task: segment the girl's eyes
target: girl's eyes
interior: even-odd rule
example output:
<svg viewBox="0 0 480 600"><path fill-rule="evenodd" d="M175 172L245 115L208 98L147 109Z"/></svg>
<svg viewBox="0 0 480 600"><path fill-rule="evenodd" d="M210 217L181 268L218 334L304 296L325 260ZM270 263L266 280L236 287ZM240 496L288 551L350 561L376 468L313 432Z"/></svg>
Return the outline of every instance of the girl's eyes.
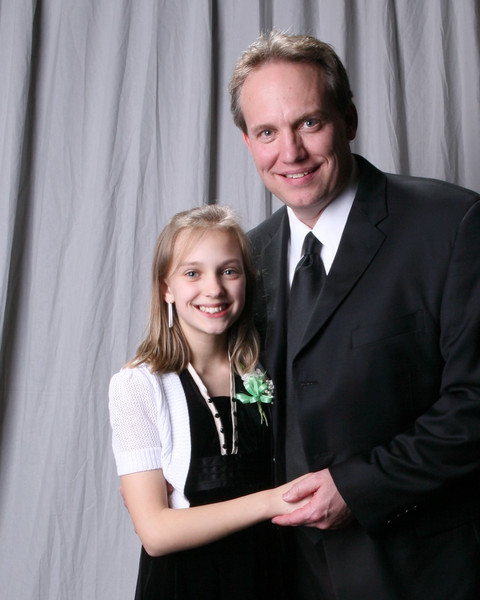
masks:
<svg viewBox="0 0 480 600"><path fill-rule="evenodd" d="M229 267L230 268L227 268L222 271L222 275L229 277L235 276L239 274L239 273L238 269L233 268ZM198 271L194 270L189 270L185 272L184 273L185 277L189 279L194 279L200 277L200 273Z"/></svg>

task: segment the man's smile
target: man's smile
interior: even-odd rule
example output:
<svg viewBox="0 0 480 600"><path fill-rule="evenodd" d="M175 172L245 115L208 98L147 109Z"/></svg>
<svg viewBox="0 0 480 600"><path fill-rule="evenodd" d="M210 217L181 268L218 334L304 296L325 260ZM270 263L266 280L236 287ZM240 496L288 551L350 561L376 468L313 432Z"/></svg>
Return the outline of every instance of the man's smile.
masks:
<svg viewBox="0 0 480 600"><path fill-rule="evenodd" d="M314 169L310 169L312 170L309 170L297 173L288 174L284 174L284 177L288 179L299 179L304 177L308 175L314 171Z"/></svg>

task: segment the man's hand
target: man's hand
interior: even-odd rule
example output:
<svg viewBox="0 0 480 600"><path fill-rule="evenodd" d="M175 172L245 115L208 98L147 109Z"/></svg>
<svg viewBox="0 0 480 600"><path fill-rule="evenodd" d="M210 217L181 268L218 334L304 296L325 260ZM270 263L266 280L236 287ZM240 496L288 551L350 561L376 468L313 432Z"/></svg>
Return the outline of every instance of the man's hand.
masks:
<svg viewBox="0 0 480 600"><path fill-rule="evenodd" d="M310 474L294 485L282 498L287 502L296 502L310 496L310 501L302 507L289 514L275 517L272 522L278 525L287 526L293 526L304 525L321 529L337 529L345 526L354 519L353 515L338 491L328 469Z"/></svg>

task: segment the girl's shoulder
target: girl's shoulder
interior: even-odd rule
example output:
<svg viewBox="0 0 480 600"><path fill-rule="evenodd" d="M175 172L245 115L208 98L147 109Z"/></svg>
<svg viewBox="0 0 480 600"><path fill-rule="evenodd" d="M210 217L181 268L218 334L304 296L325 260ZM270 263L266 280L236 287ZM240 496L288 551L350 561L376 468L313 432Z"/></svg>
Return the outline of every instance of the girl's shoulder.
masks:
<svg viewBox="0 0 480 600"><path fill-rule="evenodd" d="M180 381L179 377L174 373L159 374L151 371L150 366L145 363L131 367L124 367L117 373L113 375L110 381L109 392L110 399L115 398L119 403L126 402L131 403L133 397L140 402L150 401L156 403L161 403L165 396L169 394L169 390L178 388Z"/></svg>
<svg viewBox="0 0 480 600"><path fill-rule="evenodd" d="M154 387L158 384L158 375L152 372L146 363L130 367L124 367L118 372L111 377L110 384L110 390L117 388L126 388L132 391L143 388Z"/></svg>
<svg viewBox="0 0 480 600"><path fill-rule="evenodd" d="M110 401L114 401L118 404L131 404L134 399L140 403L148 401L154 402L162 397L161 386L158 374L152 373L146 363L132 367L125 367L111 377L109 388Z"/></svg>

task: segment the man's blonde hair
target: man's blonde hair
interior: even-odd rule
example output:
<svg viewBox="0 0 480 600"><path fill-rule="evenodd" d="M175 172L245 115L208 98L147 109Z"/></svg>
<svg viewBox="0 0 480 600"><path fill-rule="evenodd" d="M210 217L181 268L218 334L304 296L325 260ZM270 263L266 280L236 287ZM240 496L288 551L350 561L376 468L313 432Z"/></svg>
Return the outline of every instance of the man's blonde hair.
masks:
<svg viewBox="0 0 480 600"><path fill-rule="evenodd" d="M229 90L231 97L231 110L235 125L247 134L247 128L241 107L240 98L242 87L247 77L252 71L269 62L281 61L299 63L308 63L318 67L324 74L327 91L333 104L342 115L346 115L350 106L353 96L346 71L342 63L332 47L328 44L308 35L290 35L276 30L272 30L259 36L241 55L234 69L229 86Z"/></svg>

